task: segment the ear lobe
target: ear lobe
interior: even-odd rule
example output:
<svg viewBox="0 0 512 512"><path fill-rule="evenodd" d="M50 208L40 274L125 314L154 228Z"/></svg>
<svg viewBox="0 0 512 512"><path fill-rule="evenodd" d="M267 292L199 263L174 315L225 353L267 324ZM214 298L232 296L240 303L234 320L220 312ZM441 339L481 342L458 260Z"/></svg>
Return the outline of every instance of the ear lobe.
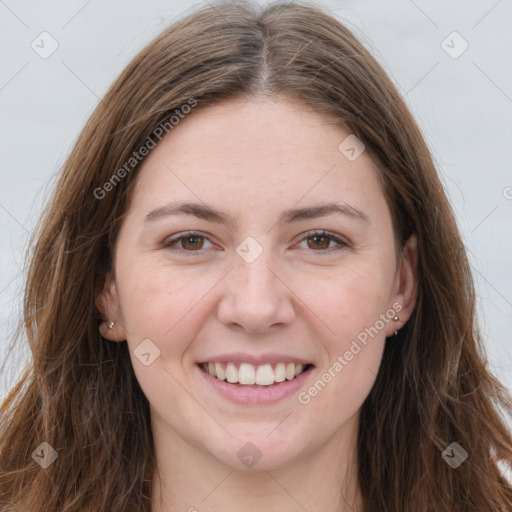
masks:
<svg viewBox="0 0 512 512"><path fill-rule="evenodd" d="M417 261L418 260L417 245L417 235L413 233L404 245L399 270L397 277L398 281L397 286L397 290L392 301L401 305L401 310L396 309L399 319L388 328L393 330L386 335L391 337L396 329L397 332L409 319L415 307L417 298L418 286Z"/></svg>
<svg viewBox="0 0 512 512"><path fill-rule="evenodd" d="M120 321L121 317L115 282L110 273L106 275L104 288L96 300L96 306L105 319L100 325L99 329L101 334L103 337L112 341L126 341L126 333ZM113 326L109 328L108 324L113 322Z"/></svg>

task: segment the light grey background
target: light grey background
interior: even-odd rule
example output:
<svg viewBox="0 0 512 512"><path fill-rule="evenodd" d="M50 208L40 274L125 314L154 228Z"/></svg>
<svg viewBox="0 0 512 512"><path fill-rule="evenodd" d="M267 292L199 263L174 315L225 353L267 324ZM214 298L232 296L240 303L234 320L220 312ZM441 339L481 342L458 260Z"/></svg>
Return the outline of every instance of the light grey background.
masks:
<svg viewBox="0 0 512 512"><path fill-rule="evenodd" d="M512 171L512 30L512 0L449 1L441 0L370 0L348 1L317 1L317 4L328 7L362 38L395 81L425 134L454 207L474 271L478 296L478 306L491 368L512 391ZM27 243L59 169L86 120L109 85L139 50L167 25L206 1L190 1L74 0L65 2L0 0L0 228L0 364L4 359L14 326L21 316L21 297L23 285L23 256ZM14 381L27 350L21 346L10 358L9 371L0 377L0 401ZM58 49L45 60L31 48L32 41L42 46L40 34L46 30L58 43ZM466 44L470 46L457 58L453 58Z"/></svg>

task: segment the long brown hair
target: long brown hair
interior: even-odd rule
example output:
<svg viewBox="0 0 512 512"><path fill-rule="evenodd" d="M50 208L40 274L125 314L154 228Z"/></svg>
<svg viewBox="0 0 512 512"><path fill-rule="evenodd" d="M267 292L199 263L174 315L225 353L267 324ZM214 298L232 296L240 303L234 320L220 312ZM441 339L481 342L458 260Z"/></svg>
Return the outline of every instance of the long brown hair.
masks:
<svg viewBox="0 0 512 512"><path fill-rule="evenodd" d="M303 102L357 135L379 167L384 191L392 215L398 253L412 232L418 236L418 299L413 315L394 339L388 338L376 382L361 411L358 441L359 476L366 512L503 512L512 510L512 488L501 475L499 463L512 464L512 440L504 419L512 414L511 396L488 371L476 318L474 286L466 253L451 209L423 137L397 90L373 57L347 28L322 9L302 2L274 3L264 8L248 3L220 3L197 10L172 25L138 54L116 80L90 118L70 154L32 240L24 304L24 326L33 359L3 404L0 425L0 510L8 510L23 502L23 510L119 512L149 511L155 462L148 403L134 375L126 343L112 343L101 337L97 329L102 318L96 302L112 263L113 248L139 165L126 166L135 151L155 138L155 130L193 99L197 107L241 95L282 95ZM45 441L59 454L54 464L43 470L30 455ZM454 441L468 453L468 459L454 470L440 454Z"/></svg>

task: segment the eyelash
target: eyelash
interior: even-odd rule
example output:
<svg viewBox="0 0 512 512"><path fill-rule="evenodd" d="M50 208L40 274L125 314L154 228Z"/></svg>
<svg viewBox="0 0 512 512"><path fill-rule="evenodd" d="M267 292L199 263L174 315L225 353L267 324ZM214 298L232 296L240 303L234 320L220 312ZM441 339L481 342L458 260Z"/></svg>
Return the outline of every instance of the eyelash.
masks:
<svg viewBox="0 0 512 512"><path fill-rule="evenodd" d="M318 253L323 254L343 249L350 246L349 243L343 240L334 234L324 230L315 230L306 232L300 240L299 243L315 236L319 236L327 238L339 244L337 247L318 250L312 250L313 253ZM203 239L210 240L206 236L194 231L186 232L174 237L166 239L162 244L162 248L168 249L173 251L177 251L191 253L195 256L202 254L203 249L195 250L189 250L181 248L177 249L173 249L172 247L181 240L192 237L205 238Z"/></svg>

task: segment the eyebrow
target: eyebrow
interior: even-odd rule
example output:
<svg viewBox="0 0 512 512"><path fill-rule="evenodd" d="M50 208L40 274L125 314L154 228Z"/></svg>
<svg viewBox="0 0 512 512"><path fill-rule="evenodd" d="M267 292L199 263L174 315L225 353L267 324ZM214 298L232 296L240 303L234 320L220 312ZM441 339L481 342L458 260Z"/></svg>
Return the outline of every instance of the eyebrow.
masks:
<svg viewBox="0 0 512 512"><path fill-rule="evenodd" d="M156 208L146 215L144 219L144 224L166 217L176 215L191 215L211 222L228 225L234 225L234 219L229 215L210 206L204 204L184 202L179 202L175 203L170 203L164 206ZM341 203L332 202L308 207L285 210L280 217L278 223L291 223L309 219L318 218L334 214L343 215L356 220L371 224L368 216L363 212L355 207L343 202Z"/></svg>

